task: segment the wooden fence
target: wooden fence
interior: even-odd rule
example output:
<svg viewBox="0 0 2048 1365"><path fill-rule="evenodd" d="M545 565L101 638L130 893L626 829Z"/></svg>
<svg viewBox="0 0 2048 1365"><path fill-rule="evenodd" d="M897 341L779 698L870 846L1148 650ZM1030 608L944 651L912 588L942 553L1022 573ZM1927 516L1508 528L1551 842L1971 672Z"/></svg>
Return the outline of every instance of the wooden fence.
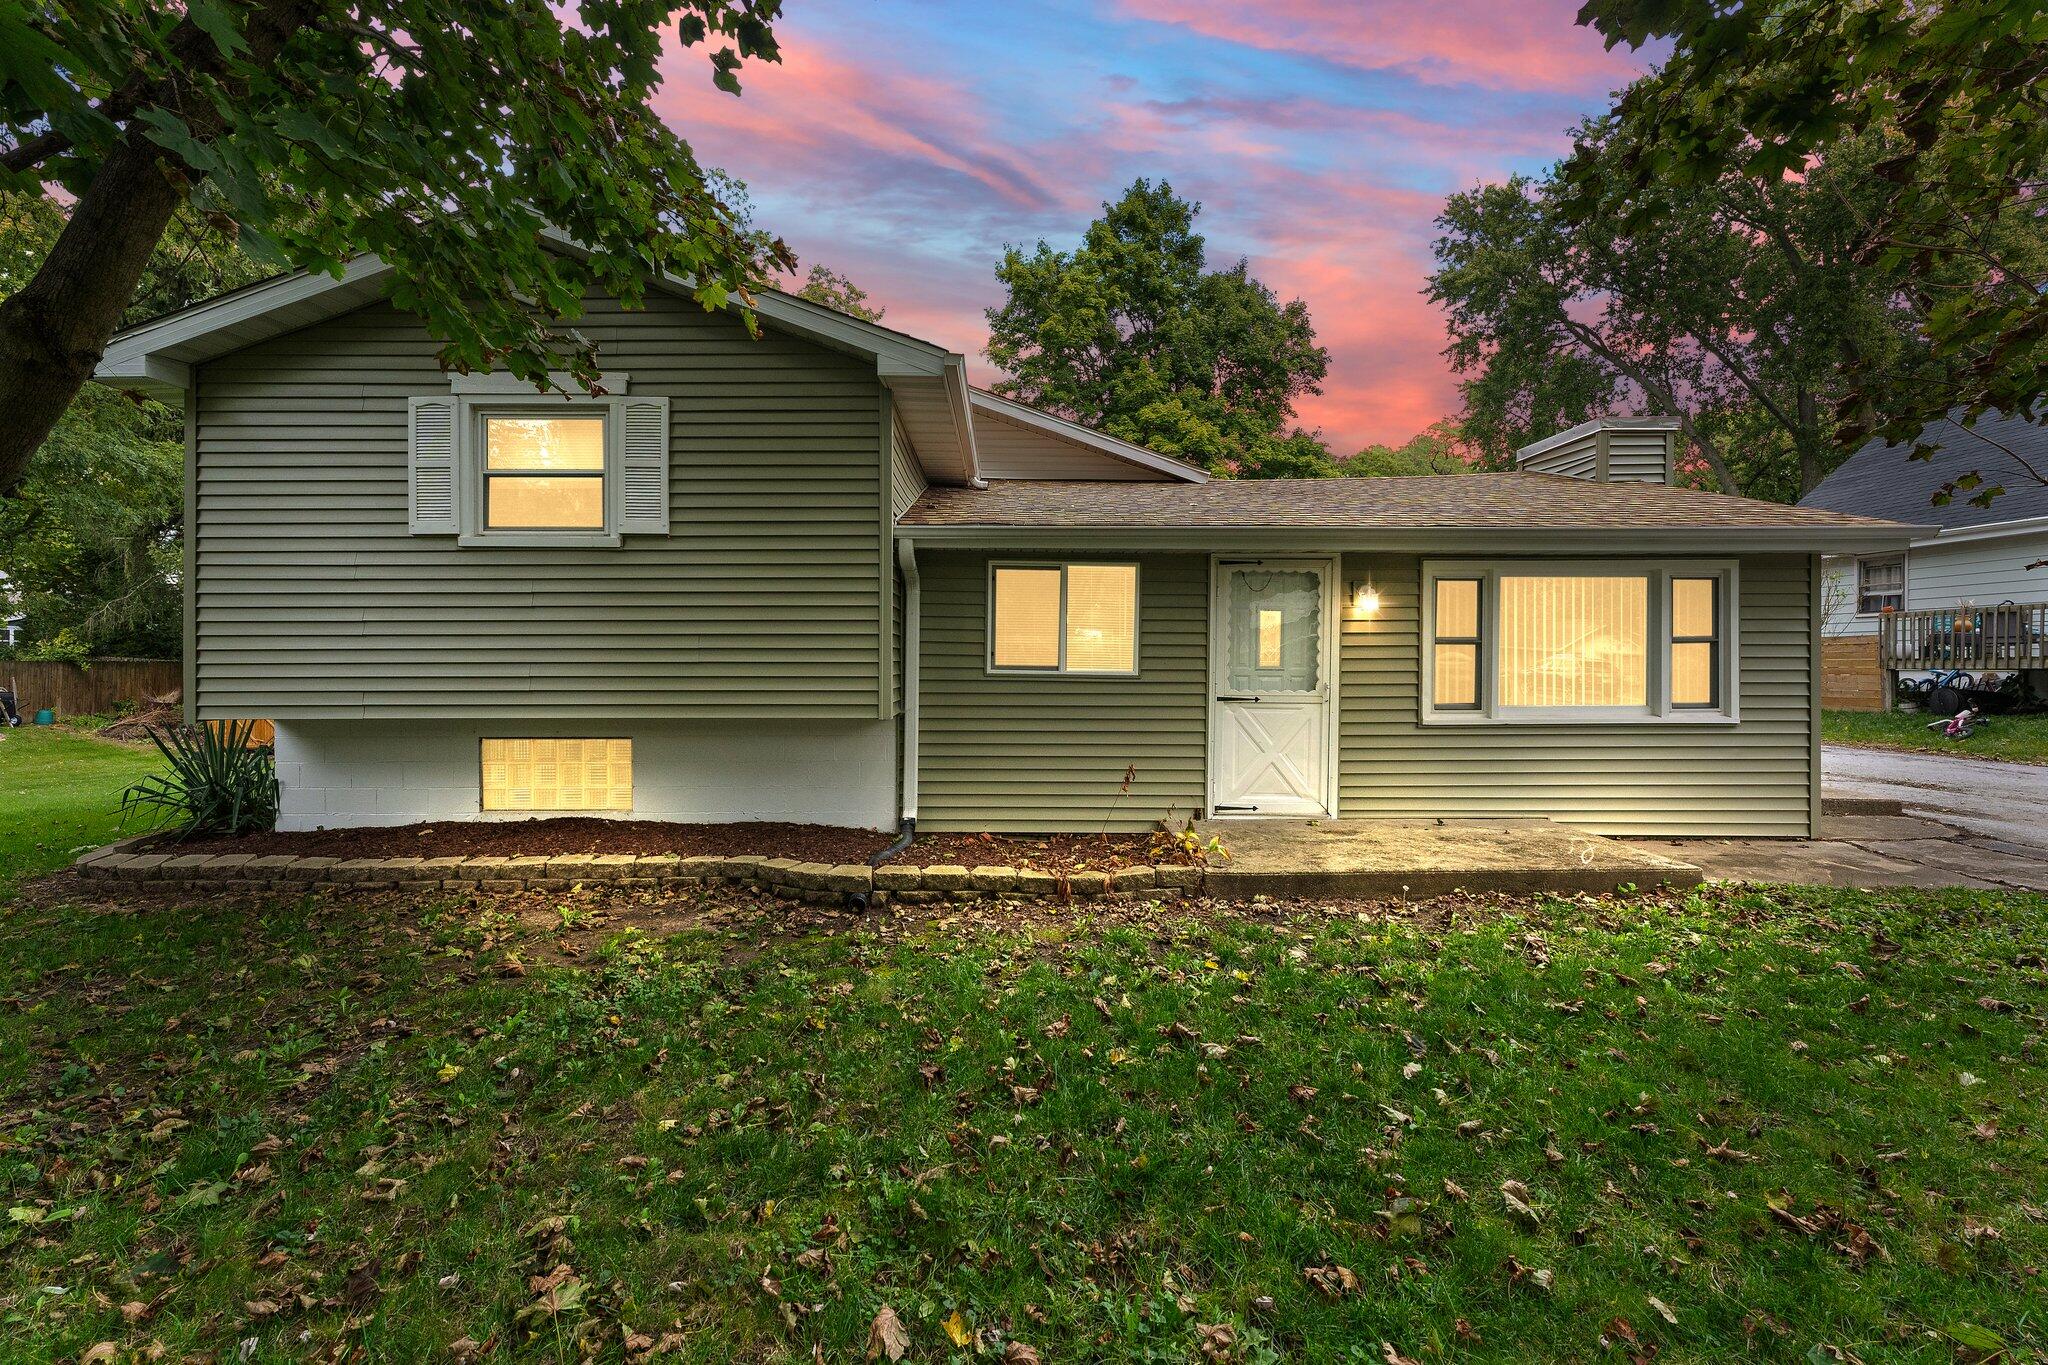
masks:
<svg viewBox="0 0 2048 1365"><path fill-rule="evenodd" d="M1879 664L1879 642L1876 636L1825 637L1822 642L1822 704L1825 709L1875 711L1884 709L1884 686Z"/></svg>
<svg viewBox="0 0 2048 1365"><path fill-rule="evenodd" d="M110 713L123 704L139 705L151 698L178 693L182 685L182 665L178 660L100 659L84 665L63 661L0 661L0 684L11 684L24 720L32 720L37 709L50 708L59 718Z"/></svg>

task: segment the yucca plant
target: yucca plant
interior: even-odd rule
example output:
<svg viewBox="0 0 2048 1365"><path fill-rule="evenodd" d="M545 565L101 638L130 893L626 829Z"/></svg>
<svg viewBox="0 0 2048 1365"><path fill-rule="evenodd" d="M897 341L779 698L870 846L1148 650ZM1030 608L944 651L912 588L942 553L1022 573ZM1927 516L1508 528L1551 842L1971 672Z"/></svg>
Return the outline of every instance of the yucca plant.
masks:
<svg viewBox="0 0 2048 1365"><path fill-rule="evenodd" d="M276 820L278 793L274 757L269 747L251 747L254 722L238 721L218 725L153 729L147 733L168 762L169 773L150 775L124 791L120 808L124 821L132 814L151 808L174 822L179 837L200 834L239 834L269 830Z"/></svg>

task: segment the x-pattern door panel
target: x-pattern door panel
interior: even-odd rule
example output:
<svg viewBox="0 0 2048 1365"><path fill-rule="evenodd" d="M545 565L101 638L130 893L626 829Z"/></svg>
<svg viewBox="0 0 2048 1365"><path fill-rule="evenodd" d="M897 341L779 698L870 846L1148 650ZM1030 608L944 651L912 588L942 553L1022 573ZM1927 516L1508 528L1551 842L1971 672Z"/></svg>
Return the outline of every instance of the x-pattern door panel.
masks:
<svg viewBox="0 0 2048 1365"><path fill-rule="evenodd" d="M1322 560L1218 560L1213 581L1211 807L1215 814L1329 814L1331 564Z"/></svg>

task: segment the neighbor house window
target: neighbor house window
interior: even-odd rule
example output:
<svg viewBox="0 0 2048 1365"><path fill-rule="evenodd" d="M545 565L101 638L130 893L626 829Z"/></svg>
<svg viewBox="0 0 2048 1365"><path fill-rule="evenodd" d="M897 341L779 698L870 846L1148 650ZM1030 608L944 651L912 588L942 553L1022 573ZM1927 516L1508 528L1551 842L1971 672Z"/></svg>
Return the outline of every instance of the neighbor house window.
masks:
<svg viewBox="0 0 2048 1365"><path fill-rule="evenodd" d="M1126 675L1136 673L1138 570L1134 564L1069 564L991 565L988 667L993 671Z"/></svg>
<svg viewBox="0 0 2048 1365"><path fill-rule="evenodd" d="M1858 614L1873 615L1902 609L1905 590L1905 562L1902 556L1878 559L1863 559L1858 562Z"/></svg>
<svg viewBox="0 0 2048 1365"><path fill-rule="evenodd" d="M482 809L486 811L552 811L631 810L633 802L632 740L622 738L486 738L481 741Z"/></svg>
<svg viewBox="0 0 2048 1365"><path fill-rule="evenodd" d="M1424 719L1442 722L1703 721L1734 719L1729 604L1735 566L1612 562L1577 564L1497 561L1425 565Z"/></svg>
<svg viewBox="0 0 2048 1365"><path fill-rule="evenodd" d="M485 529L490 530L550 530L603 531L607 524L606 482L607 418L603 416L484 415L482 419Z"/></svg>

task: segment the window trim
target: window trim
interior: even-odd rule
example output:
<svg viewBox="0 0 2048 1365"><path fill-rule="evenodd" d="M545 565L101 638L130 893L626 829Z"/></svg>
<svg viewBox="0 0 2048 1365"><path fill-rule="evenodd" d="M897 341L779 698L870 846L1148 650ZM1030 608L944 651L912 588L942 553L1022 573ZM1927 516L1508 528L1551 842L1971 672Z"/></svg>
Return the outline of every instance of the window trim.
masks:
<svg viewBox="0 0 2048 1365"><path fill-rule="evenodd" d="M1883 555L1859 556L1855 559L1855 608L1853 615L1860 619L1878 620L1886 613L1882 610L1864 611L1863 604L1866 595L1863 582L1866 565L1896 562L1899 568L1898 603L1893 612L1904 611L1908 587L1909 555L1904 552Z"/></svg>
<svg viewBox="0 0 2048 1365"><path fill-rule="evenodd" d="M1105 560L1092 559L1028 560L989 559L985 572L985 633L984 670L986 676L1091 680L1126 680L1142 676L1142 635L1143 569L1137 561L1117 559ZM1130 568L1133 575L1132 638L1133 667L1128 671L1074 670L1067 667L1068 570L1074 566ZM1060 598L1058 612L1059 661L1055 667L999 665L995 662L996 630L996 574L999 569L1056 569L1060 571Z"/></svg>
<svg viewBox="0 0 2048 1365"><path fill-rule="evenodd" d="M1740 721L1739 566L1736 560L1595 560L1499 559L1491 560L1423 560L1420 597L1418 718L1421 724L1446 726L1587 725L1617 724L1733 725ZM1641 708L1505 708L1498 705L1499 580L1502 576L1629 577L1646 579L1647 705ZM1715 707L1675 706L1670 701L1671 649L1671 579L1716 577L1720 635ZM1434 705L1435 583L1439 578L1480 579L1479 707Z"/></svg>
<svg viewBox="0 0 2048 1365"><path fill-rule="evenodd" d="M616 398L584 396L542 398L492 395L458 397L457 492L463 527L456 544L461 547L582 547L615 548L623 545L623 427L621 404ZM566 528L536 529L490 528L488 523L485 423L491 418L536 416L603 419L605 464L600 476L604 481L604 527L588 529Z"/></svg>

